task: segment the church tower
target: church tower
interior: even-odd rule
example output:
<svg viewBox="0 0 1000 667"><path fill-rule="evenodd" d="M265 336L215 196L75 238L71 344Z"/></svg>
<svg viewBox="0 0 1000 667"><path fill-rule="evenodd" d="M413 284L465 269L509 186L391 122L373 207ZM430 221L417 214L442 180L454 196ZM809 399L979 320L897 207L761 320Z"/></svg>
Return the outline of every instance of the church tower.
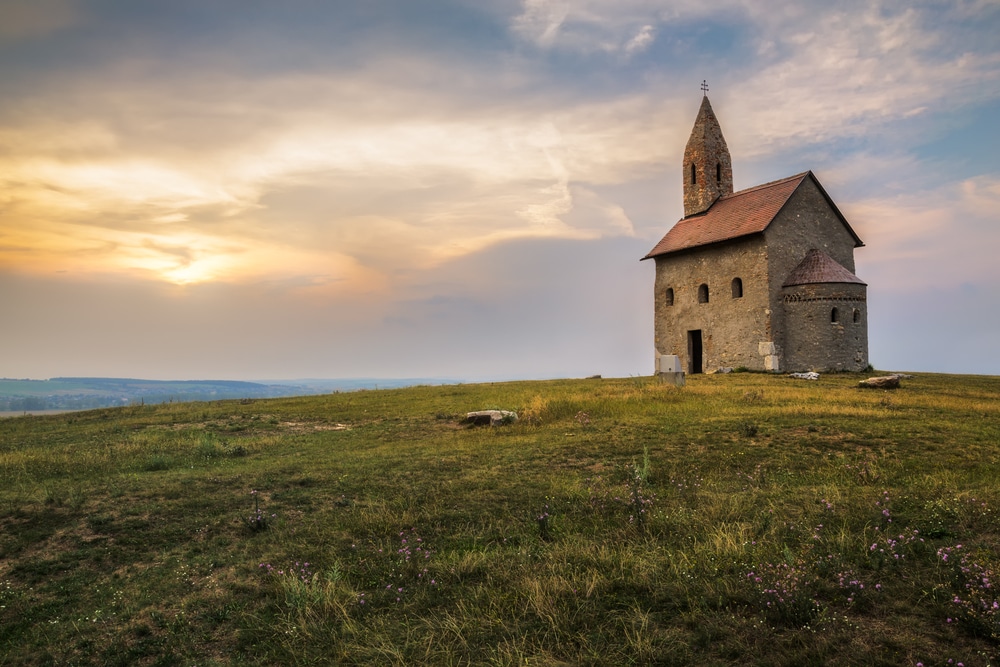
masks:
<svg viewBox="0 0 1000 667"><path fill-rule="evenodd" d="M683 184L684 216L688 217L706 212L719 197L733 194L733 182L731 157L719 123L706 95L704 97L684 153L683 164Z"/></svg>

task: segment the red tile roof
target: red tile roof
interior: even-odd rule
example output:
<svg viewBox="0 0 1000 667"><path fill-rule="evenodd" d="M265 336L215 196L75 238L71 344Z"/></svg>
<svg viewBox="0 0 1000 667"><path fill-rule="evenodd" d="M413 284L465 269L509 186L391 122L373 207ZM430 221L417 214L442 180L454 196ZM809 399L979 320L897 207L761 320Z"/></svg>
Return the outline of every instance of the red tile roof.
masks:
<svg viewBox="0 0 1000 667"><path fill-rule="evenodd" d="M828 283L852 283L866 285L866 284L824 252L817 249L810 249L804 259L793 269L784 283L783 287L807 284Z"/></svg>
<svg viewBox="0 0 1000 667"><path fill-rule="evenodd" d="M705 213L684 218L677 222L651 251L642 260L687 249L730 240L764 231L773 220L794 192L806 178L811 178L856 241L857 247L864 245L850 227L837 208L810 171L747 189L719 198Z"/></svg>

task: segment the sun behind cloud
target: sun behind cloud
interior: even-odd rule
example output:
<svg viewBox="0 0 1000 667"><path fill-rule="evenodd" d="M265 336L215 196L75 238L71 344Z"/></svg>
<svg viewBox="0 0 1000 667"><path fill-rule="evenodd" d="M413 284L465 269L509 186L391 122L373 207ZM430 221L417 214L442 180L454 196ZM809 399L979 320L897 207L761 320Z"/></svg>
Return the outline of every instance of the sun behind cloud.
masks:
<svg viewBox="0 0 1000 667"><path fill-rule="evenodd" d="M649 98L636 97L557 110L542 116L502 109L485 116L414 116L394 108L377 119L346 113L307 118L282 102L244 109L260 125L240 142L197 137L163 135L155 140L126 126L93 119L112 114L95 94L95 109L82 113L79 121L23 118L22 133L8 132L0 138L8 153L0 159L0 179L7 205L0 216L0 259L5 269L34 274L55 272L138 274L178 285L300 278L302 283L367 289L410 271L424 269L495 245L520 239L590 239L635 233L624 209L581 184L614 183L653 160L665 149L642 139L655 118ZM146 125L168 127L176 121L142 93L117 90L115 99L136 94L135 112L148 114ZM302 83L316 94L316 81L294 78L271 83L284 91ZM172 113L196 114L213 101L189 100L189 107ZM224 136L226 117L217 122ZM594 123L614 116L616 123Z"/></svg>

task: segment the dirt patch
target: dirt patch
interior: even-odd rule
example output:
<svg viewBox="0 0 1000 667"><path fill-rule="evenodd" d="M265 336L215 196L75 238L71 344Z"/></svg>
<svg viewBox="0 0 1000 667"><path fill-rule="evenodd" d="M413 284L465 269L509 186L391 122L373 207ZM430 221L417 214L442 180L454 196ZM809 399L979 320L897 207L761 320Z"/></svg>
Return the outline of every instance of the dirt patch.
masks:
<svg viewBox="0 0 1000 667"><path fill-rule="evenodd" d="M334 423L322 421L281 421L275 415L265 414L247 416L235 415L225 418L191 422L181 422L168 425L151 425L146 428L153 429L165 429L173 431L198 430L231 435L243 435L265 433L280 433L287 432L296 433L330 431L342 431L351 430L350 426L340 423Z"/></svg>
<svg viewBox="0 0 1000 667"><path fill-rule="evenodd" d="M350 427L343 424L337 423L299 422L286 421L279 424L283 429L295 432L341 431L350 430Z"/></svg>

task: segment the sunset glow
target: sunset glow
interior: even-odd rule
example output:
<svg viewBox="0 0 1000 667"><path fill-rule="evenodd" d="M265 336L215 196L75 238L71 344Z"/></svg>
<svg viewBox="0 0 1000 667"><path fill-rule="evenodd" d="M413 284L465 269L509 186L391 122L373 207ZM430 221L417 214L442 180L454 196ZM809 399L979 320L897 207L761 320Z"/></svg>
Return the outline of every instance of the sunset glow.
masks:
<svg viewBox="0 0 1000 667"><path fill-rule="evenodd" d="M938 290L971 340L1000 328L1000 279L991 251L1000 244L1000 149L995 119L1000 111L1000 5L992 1L928 7L902 2L815 2L781 13L765 2L680 3L643 0L529 1L412 5L389 1L366 8L303 3L287 14L230 2L131 6L76 0L17 1L0 30L0 289L7 308L6 347L20 352L0 359L0 375L93 374L240 376L456 375L475 367L477 376L650 372L651 268L637 261L681 215L679 160L706 79L733 156L736 189L811 169L828 188L867 245L857 253L859 276L870 284L873 359L887 366L916 367L894 342L900 335L935 337L905 323L904 304L919 303L921 290ZM111 340L104 327L117 318L128 319L135 341L159 341L160 361L110 345L79 361L82 342ZM53 325L72 311L73 335ZM497 361L481 366L481 347L497 351Z"/></svg>

